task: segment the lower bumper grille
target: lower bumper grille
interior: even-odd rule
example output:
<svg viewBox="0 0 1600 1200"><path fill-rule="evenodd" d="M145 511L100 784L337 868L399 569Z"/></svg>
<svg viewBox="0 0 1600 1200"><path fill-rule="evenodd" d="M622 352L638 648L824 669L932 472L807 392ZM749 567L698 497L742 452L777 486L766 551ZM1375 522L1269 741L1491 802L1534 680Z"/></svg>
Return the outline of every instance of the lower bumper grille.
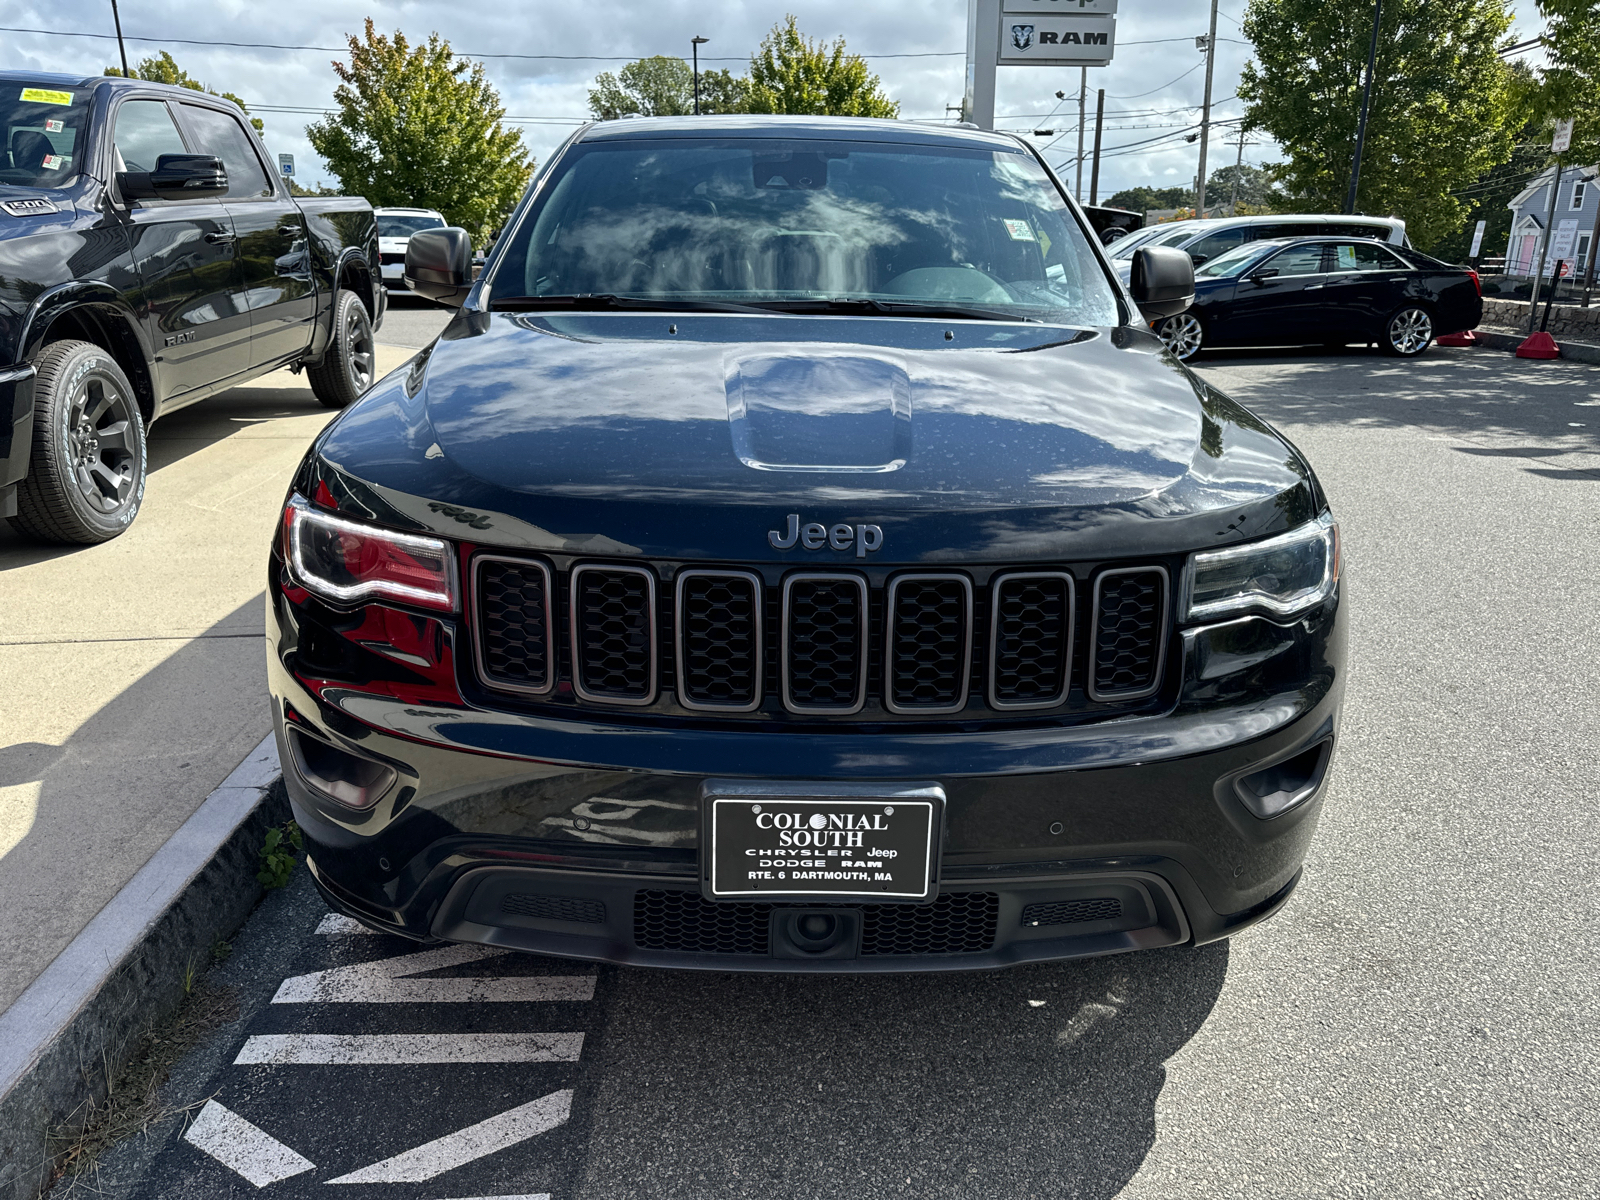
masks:
<svg viewBox="0 0 1600 1200"><path fill-rule="evenodd" d="M770 920L773 910L789 906L767 903L711 903L696 892L677 890L638 890L634 897L634 943L641 949L693 953L765 955L770 951ZM860 955L940 955L984 952L994 945L999 907L999 895L991 892L942 893L932 905L873 904L831 906L859 911L862 921Z"/></svg>
<svg viewBox="0 0 1600 1200"><path fill-rule="evenodd" d="M1063 925L1115 919L1122 917L1123 907L1121 900L1111 897L1047 903L1030 904L1023 908L1020 920L1023 926L1044 926Z"/></svg>

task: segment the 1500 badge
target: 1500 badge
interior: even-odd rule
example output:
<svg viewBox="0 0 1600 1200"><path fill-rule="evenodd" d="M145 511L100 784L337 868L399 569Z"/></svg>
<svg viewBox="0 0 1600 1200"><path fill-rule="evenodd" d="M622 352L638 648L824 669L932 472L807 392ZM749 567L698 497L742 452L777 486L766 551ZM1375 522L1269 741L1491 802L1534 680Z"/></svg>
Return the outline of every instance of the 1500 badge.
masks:
<svg viewBox="0 0 1600 1200"><path fill-rule="evenodd" d="M806 550L819 550L826 546L839 551L847 551L854 546L857 558L861 558L881 548L885 537L882 528L875 524L835 524L830 527L815 523L801 525L799 514L789 514L787 518L787 532L781 534L776 529L768 532L769 543L775 549L786 550L794 547L797 542Z"/></svg>

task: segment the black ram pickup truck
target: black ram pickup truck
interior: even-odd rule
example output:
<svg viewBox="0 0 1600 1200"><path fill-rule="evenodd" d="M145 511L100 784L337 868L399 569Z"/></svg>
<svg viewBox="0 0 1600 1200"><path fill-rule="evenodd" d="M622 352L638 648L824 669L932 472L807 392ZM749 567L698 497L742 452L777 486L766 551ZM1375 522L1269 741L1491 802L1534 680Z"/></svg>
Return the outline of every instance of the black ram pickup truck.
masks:
<svg viewBox="0 0 1600 1200"><path fill-rule="evenodd" d="M373 381L375 330L386 305L371 205L359 198L293 199L237 105L191 90L127 79L0 72L0 419L0 513L28 537L64 543L100 543L124 531L140 510L147 469L146 432L158 417L279 367L305 368L319 401L337 409L355 400Z"/></svg>

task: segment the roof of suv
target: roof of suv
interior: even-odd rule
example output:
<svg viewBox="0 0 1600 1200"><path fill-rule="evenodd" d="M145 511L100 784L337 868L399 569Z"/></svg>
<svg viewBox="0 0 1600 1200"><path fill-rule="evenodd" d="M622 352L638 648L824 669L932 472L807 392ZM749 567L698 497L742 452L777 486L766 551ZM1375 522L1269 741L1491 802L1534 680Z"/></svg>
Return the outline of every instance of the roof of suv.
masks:
<svg viewBox="0 0 1600 1200"><path fill-rule="evenodd" d="M583 128L577 137L580 141L709 138L812 137L822 140L842 140L978 146L1016 150L1021 140L1007 134L953 126L927 124L891 119L774 115L729 114L694 117L632 117L595 122Z"/></svg>

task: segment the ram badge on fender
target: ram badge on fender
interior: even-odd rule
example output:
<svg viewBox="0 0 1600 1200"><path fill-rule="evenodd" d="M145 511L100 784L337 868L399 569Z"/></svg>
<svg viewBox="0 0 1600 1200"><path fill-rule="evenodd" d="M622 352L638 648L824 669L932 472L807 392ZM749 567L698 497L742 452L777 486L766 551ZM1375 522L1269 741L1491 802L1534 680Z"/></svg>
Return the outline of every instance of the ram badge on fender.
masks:
<svg viewBox="0 0 1600 1200"><path fill-rule="evenodd" d="M887 121L725 117L609 121L580 129L536 178L474 284L468 236L457 228L414 233L404 269L412 288L460 308L437 342L325 429L296 475L269 564L269 681L287 784L314 877L331 905L374 927L424 941L480 942L579 958L722 970L879 971L975 968L1214 940L1271 914L1289 899L1317 821L1339 728L1346 636L1338 530L1311 467L1272 427L1177 364L1146 323L1184 311L1194 288L1189 257L1166 247L1139 252L1125 288L1083 216L1032 148L1011 136Z"/></svg>

